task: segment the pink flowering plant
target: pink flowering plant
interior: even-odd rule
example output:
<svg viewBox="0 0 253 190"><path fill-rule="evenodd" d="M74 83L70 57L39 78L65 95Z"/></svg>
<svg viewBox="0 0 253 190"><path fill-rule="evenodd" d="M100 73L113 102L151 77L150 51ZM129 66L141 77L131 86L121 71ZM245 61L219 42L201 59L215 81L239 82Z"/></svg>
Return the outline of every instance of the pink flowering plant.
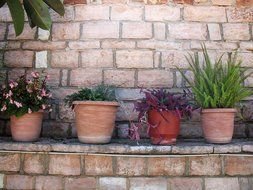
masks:
<svg viewBox="0 0 253 190"><path fill-rule="evenodd" d="M28 113L36 112L42 110L46 110L50 111L51 107L49 103L51 96L52 96L48 88L46 83L48 76L42 76L37 72L32 72L29 78L25 75L21 76L17 80L9 82L7 86L3 85L0 90L0 111L9 116L14 115L18 117Z"/></svg>

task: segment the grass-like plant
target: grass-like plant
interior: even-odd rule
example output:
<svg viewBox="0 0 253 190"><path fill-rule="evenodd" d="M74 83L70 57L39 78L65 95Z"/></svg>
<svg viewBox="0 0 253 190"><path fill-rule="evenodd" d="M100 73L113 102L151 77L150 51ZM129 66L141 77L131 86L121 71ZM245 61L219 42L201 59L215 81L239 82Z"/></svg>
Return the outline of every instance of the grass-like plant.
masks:
<svg viewBox="0 0 253 190"><path fill-rule="evenodd" d="M245 80L249 75L245 75L246 68L241 68L241 62L237 58L237 54L235 53L230 56L229 57L226 62L222 62L222 55L214 62L212 62L205 46L202 44L202 51L204 59L202 65L200 62L200 58L198 54L193 55L195 56L190 55L186 57L190 67L189 69L193 74L193 80L190 79L183 71L179 69L183 77L190 86L192 90L195 100L198 105L203 108L234 108L238 102L252 94L252 91L244 86L243 84Z"/></svg>
<svg viewBox="0 0 253 190"><path fill-rule="evenodd" d="M99 85L93 88L84 88L75 93L72 94L67 96L66 97L64 100L66 104L70 107L74 105L71 104L75 101L116 101L115 92L115 91L114 87L105 85Z"/></svg>

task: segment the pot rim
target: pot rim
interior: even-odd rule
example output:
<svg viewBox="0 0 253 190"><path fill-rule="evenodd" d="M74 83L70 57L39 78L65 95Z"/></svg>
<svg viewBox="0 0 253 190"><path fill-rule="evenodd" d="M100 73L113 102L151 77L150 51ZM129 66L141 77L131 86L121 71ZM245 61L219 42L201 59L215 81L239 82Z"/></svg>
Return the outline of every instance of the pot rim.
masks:
<svg viewBox="0 0 253 190"><path fill-rule="evenodd" d="M104 106L102 105L109 106L119 106L119 103L115 101L75 101L71 104L78 105L95 105Z"/></svg>
<svg viewBox="0 0 253 190"><path fill-rule="evenodd" d="M229 113L227 112L231 113L235 113L238 111L234 108L210 108L206 109L202 109L201 112L202 113Z"/></svg>

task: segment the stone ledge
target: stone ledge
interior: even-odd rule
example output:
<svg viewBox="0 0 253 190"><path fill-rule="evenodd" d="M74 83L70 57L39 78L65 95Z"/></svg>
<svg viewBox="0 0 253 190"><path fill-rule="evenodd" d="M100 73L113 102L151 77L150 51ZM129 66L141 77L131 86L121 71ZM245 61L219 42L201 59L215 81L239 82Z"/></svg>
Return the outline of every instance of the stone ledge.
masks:
<svg viewBox="0 0 253 190"><path fill-rule="evenodd" d="M39 152L69 153L92 154L118 154L125 155L123 154L132 155L185 155L208 154L253 154L253 140L237 139L233 140L231 144L221 145L208 144L201 140L180 140L176 145L170 146L158 146L152 145L146 140L139 141L139 145L135 142L127 140L112 140L111 144L99 145L92 145L79 143L77 139L66 139L58 140L41 138L38 142L30 143L14 142L10 138L0 137L0 152L9 151Z"/></svg>

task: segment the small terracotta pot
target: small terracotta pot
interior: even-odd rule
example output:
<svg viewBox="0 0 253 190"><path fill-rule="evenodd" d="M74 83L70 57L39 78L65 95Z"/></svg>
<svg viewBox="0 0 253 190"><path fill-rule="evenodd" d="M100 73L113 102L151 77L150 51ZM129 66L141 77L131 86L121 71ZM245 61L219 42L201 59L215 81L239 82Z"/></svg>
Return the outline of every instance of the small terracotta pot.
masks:
<svg viewBox="0 0 253 190"><path fill-rule="evenodd" d="M237 110L232 108L226 109L221 108L219 109L203 109L201 113L201 120L204 136L206 141L210 143L216 143L221 144L230 143L232 139L234 128L234 119L236 111Z"/></svg>
<svg viewBox="0 0 253 190"><path fill-rule="evenodd" d="M180 119L177 115L177 114L172 111L165 111L159 112L155 110L152 110L148 112L148 122L152 125L157 127L153 128L151 126L149 130L149 134L151 141L151 143L157 145L168 145L175 144L179 133L180 127Z"/></svg>
<svg viewBox="0 0 253 190"><path fill-rule="evenodd" d="M43 116L43 112L33 112L35 113L27 114L26 114L20 117L12 116L10 118L10 125L12 137L12 139L16 141L29 142L38 140L38 139L40 135L42 122Z"/></svg>
<svg viewBox="0 0 253 190"><path fill-rule="evenodd" d="M75 117L77 133L78 138L80 142L87 143L100 144L109 143L111 139L113 132L114 127L115 125L115 121L118 104L117 102L95 101L76 101L72 103L75 105L74 109L75 113Z"/></svg>

